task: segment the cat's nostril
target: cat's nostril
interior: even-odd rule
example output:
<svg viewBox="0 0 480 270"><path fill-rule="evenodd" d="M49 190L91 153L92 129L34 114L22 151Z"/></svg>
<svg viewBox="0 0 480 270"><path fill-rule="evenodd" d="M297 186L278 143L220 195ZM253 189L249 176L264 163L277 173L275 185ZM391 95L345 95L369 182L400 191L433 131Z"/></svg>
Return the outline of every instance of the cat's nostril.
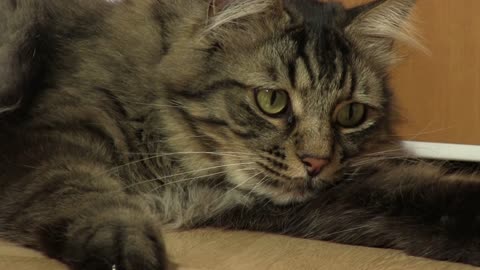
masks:
<svg viewBox="0 0 480 270"><path fill-rule="evenodd" d="M307 157L302 159L302 162L306 165L309 176L314 177L318 175L326 165L328 165L330 161L327 159L319 158Z"/></svg>

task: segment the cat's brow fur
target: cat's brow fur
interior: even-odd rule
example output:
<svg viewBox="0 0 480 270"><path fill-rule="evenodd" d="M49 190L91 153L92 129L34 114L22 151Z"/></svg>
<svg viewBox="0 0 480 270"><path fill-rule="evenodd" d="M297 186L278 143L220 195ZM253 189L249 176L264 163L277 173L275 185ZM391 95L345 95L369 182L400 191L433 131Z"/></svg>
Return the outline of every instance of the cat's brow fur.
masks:
<svg viewBox="0 0 480 270"><path fill-rule="evenodd" d="M349 10L337 3L308 0L125 0L119 1L85 0L64 1L8 0L0 3L0 236L43 252L66 263L73 269L140 269L165 269L167 264L160 228L194 228L204 226L265 231L345 243L400 249L414 255L480 265L480 252L478 248L480 187L478 174L453 174L439 167L415 159L403 151L391 127L395 119L387 72L395 58L391 45L397 40L415 43L410 34L408 19L414 0L380 0ZM289 107L282 116L267 116L255 103L256 90L283 90L289 95ZM334 118L340 106L349 102L365 104L369 109L364 122L352 128L341 128ZM317 176L308 175L305 158L325 159L329 162Z"/></svg>

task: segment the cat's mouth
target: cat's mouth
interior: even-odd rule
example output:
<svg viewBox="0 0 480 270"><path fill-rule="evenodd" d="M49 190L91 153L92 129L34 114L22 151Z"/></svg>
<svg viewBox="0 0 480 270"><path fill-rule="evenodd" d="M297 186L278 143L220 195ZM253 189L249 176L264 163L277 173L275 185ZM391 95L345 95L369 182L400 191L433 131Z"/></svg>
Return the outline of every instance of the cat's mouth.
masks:
<svg viewBox="0 0 480 270"><path fill-rule="evenodd" d="M309 174L306 165L299 160L288 158L288 155L282 156L269 155L250 161L245 160L244 165L234 168L230 167L227 171L227 181L234 185L234 188L260 197L267 198L277 204L299 203L307 201L314 198L323 188L330 185L338 179L338 168L340 167L335 158L333 162L324 166L321 172L313 176Z"/></svg>

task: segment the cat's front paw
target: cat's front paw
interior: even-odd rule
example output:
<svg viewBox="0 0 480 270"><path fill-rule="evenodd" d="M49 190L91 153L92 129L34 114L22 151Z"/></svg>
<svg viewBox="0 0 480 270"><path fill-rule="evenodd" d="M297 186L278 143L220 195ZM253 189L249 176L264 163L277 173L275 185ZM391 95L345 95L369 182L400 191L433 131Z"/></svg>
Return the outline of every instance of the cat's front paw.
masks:
<svg viewBox="0 0 480 270"><path fill-rule="evenodd" d="M67 233L63 253L60 259L67 263L73 270L162 270L167 269L167 262L164 245L159 228L152 219L145 216L139 215L132 216L118 211L117 214L112 213L105 216L100 215L95 217L84 219L71 225Z"/></svg>

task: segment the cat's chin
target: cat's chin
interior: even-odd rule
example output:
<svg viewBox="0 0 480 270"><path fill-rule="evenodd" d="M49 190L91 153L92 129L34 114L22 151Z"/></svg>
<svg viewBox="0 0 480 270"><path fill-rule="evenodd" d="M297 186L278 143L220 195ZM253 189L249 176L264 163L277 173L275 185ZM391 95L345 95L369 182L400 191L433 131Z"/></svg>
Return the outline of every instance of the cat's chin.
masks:
<svg viewBox="0 0 480 270"><path fill-rule="evenodd" d="M299 203L307 201L314 198L315 193L310 191L296 190L275 189L265 188L256 188L253 192L261 196L269 198L272 202L278 205L282 205L294 203Z"/></svg>
<svg viewBox="0 0 480 270"><path fill-rule="evenodd" d="M313 198L314 197L314 193L308 192L283 192L285 193L276 194L272 196L270 196L271 201L276 204L281 205L283 205L293 203L299 203L307 201Z"/></svg>
<svg viewBox="0 0 480 270"><path fill-rule="evenodd" d="M290 187L281 185L275 187L265 184L260 183L255 181L248 181L244 179L254 180L251 176L244 174L244 172L237 170L227 171L227 178L231 184L235 185L235 189L236 188L246 191L250 194L253 194L265 198L267 198L274 203L280 205L295 203L299 203L307 201L314 198L316 193L312 190L305 189L302 185L294 187Z"/></svg>

